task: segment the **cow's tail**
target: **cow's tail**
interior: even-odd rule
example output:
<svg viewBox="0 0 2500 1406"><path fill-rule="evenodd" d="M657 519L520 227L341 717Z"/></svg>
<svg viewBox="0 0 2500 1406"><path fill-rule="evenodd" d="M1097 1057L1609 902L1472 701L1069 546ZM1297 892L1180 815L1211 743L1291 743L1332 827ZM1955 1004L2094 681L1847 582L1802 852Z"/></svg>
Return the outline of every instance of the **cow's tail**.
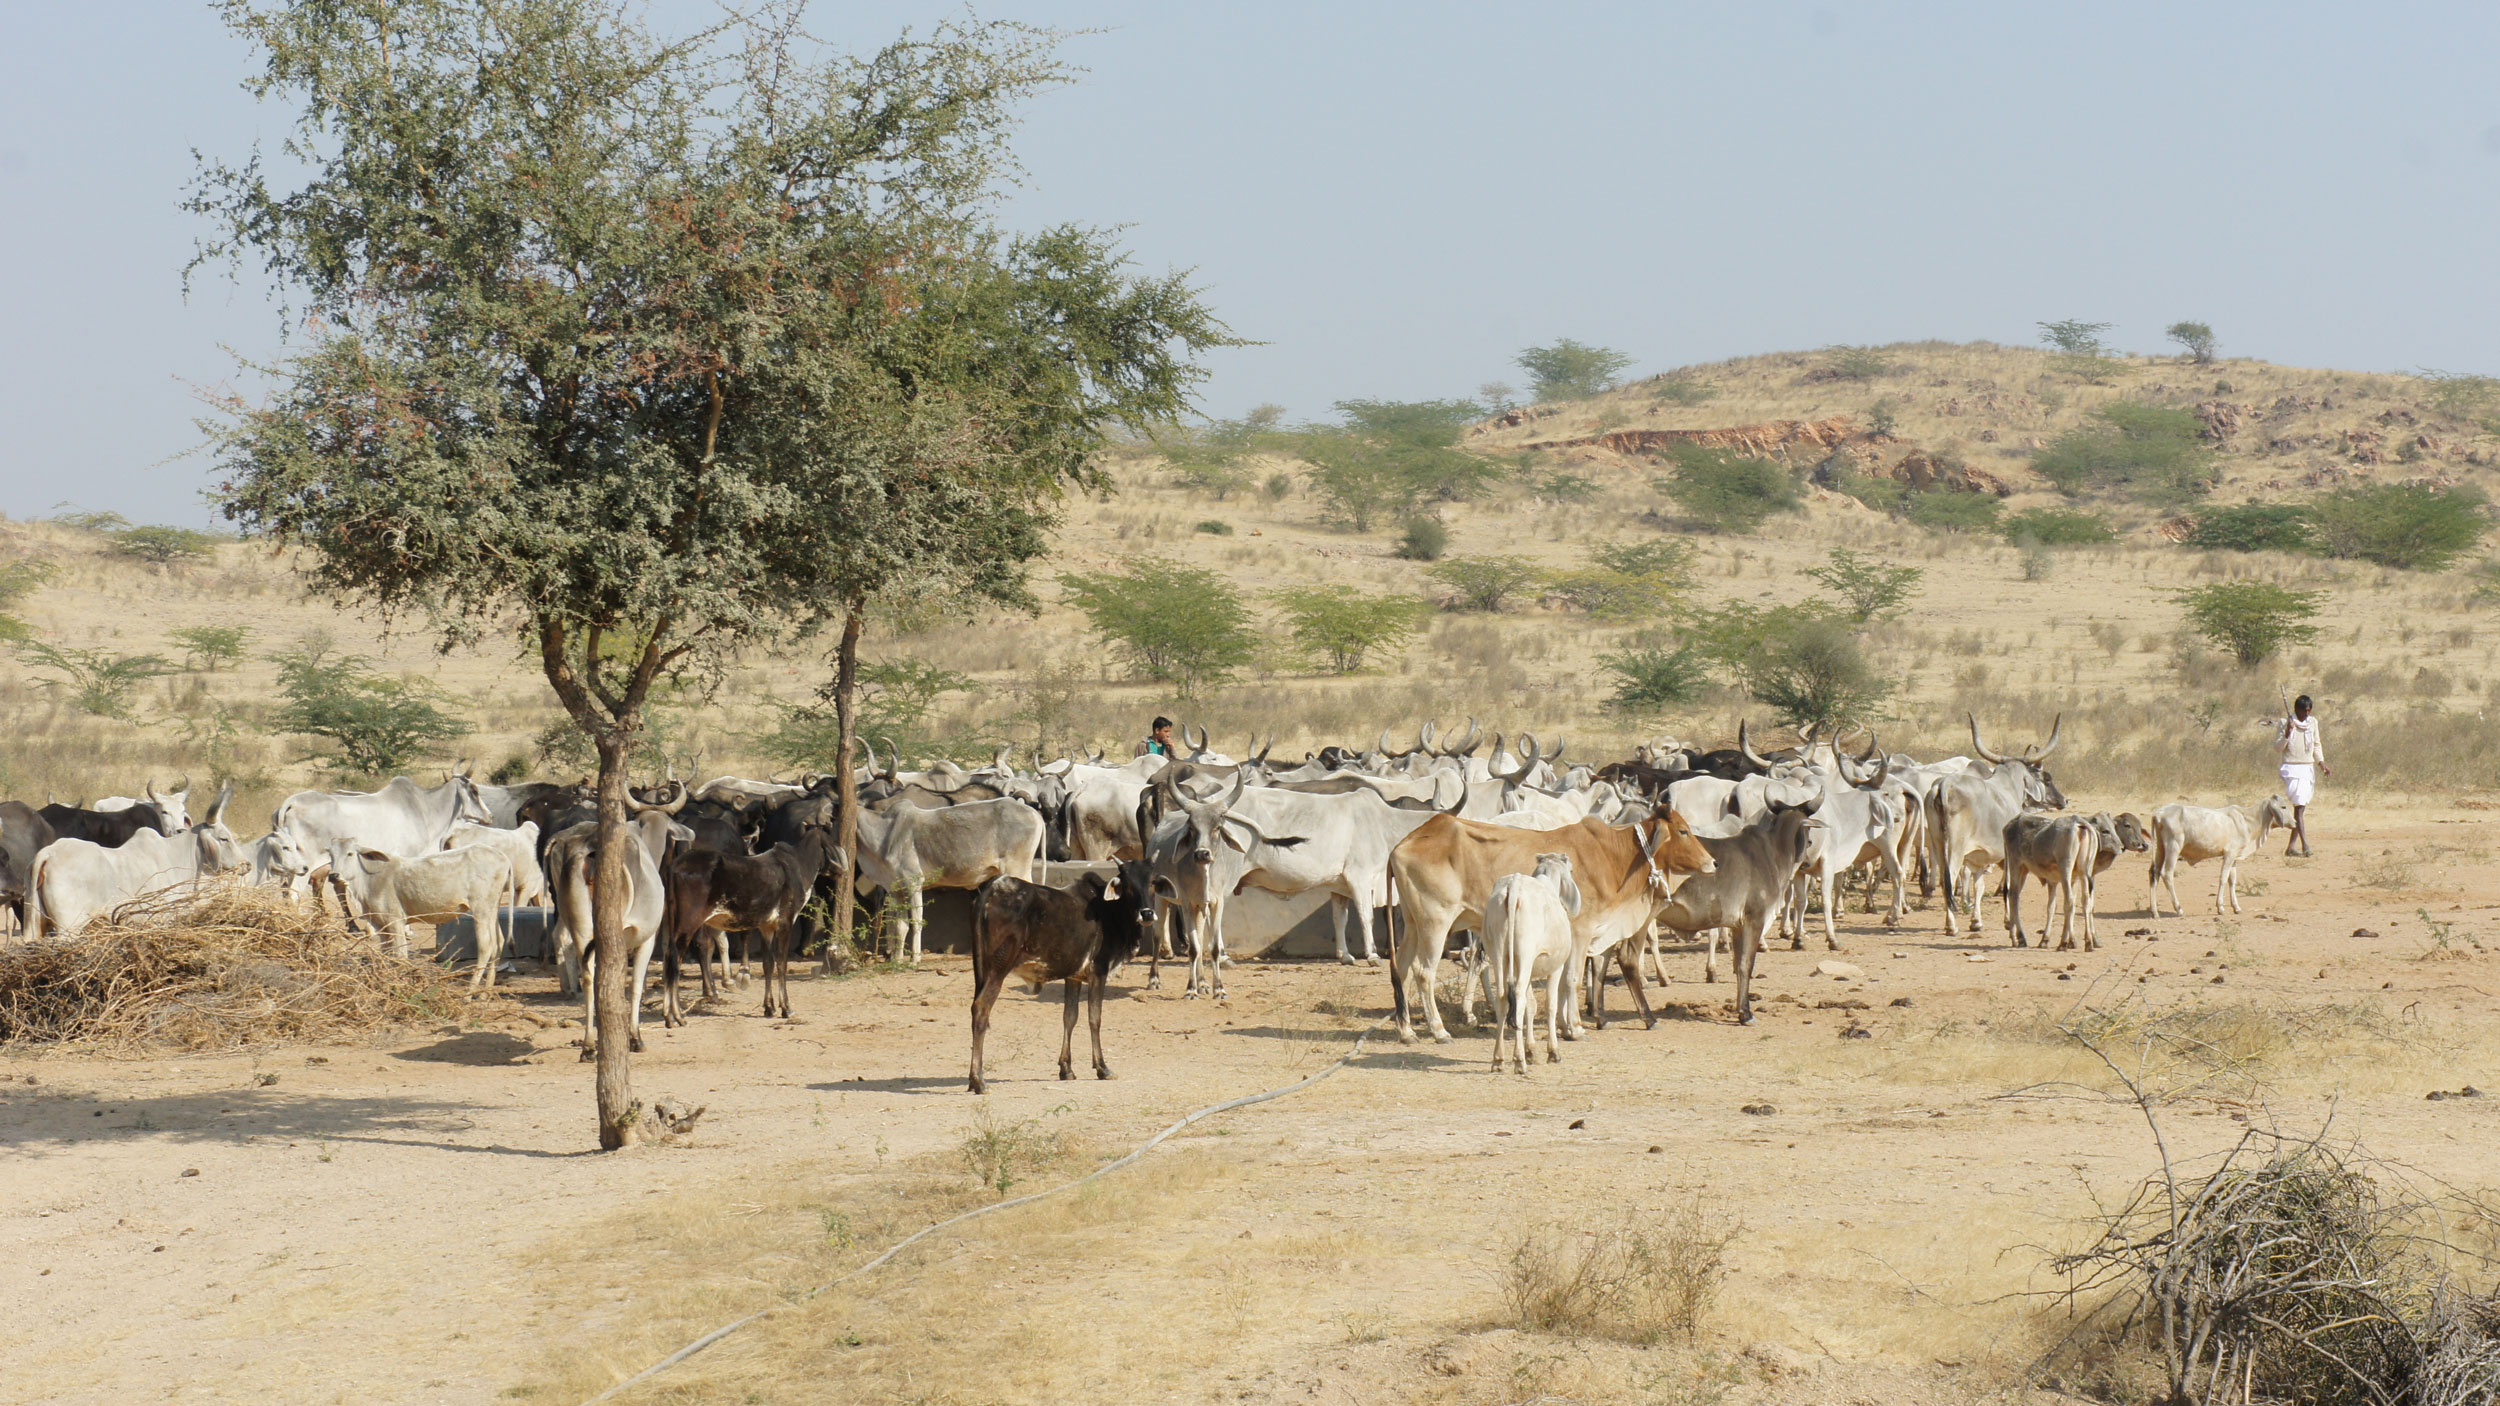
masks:
<svg viewBox="0 0 2500 1406"><path fill-rule="evenodd" d="M992 889L999 881L994 875L974 890L971 917L972 941L972 985L976 1004L985 985L984 954L991 950L989 919L989 901ZM1103 979L1107 974L1098 971L1097 980Z"/></svg>
<svg viewBox="0 0 2500 1406"><path fill-rule="evenodd" d="M1944 813L1942 787L1930 791L1923 805L1927 834L1925 848L1930 858L1930 866L1942 891L1947 924L1950 930L1956 895L1954 882L1956 866L1946 852L1948 844L1948 829Z"/></svg>

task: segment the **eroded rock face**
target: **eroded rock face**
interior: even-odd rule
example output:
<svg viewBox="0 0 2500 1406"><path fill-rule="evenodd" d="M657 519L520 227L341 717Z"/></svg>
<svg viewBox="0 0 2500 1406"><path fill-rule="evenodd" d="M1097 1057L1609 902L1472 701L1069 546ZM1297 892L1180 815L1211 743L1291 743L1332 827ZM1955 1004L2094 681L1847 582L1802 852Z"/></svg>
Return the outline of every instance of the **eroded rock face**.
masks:
<svg viewBox="0 0 2500 1406"><path fill-rule="evenodd" d="M1559 441L1532 442L1519 448L1531 451L1592 447L1628 454L1689 444L1760 457L1783 457L1800 446L1829 451L1852 441L1875 441L1889 438L1861 430L1851 416L1843 415L1817 420L1785 420L1719 429L1637 429Z"/></svg>
<svg viewBox="0 0 2500 1406"><path fill-rule="evenodd" d="M2235 402L2207 399L2193 408L2203 427L2202 434L2207 442L2218 446L2226 444L2252 415L2248 406Z"/></svg>

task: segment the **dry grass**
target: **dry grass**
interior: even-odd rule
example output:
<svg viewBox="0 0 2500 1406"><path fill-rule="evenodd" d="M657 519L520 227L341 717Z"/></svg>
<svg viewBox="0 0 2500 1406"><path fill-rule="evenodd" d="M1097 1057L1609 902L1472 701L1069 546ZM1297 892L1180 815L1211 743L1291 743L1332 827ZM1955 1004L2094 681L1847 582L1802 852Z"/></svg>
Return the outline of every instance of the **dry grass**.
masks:
<svg viewBox="0 0 2500 1406"><path fill-rule="evenodd" d="M1696 1338L1728 1275L1727 1250L1742 1228L1698 1197L1656 1214L1626 1213L1616 1225L1592 1233L1552 1223L1520 1232L1505 1249L1497 1273L1508 1322L1522 1331L1648 1344L1671 1338L1689 1343Z"/></svg>
<svg viewBox="0 0 2500 1406"><path fill-rule="evenodd" d="M452 979L430 962L397 960L378 951L373 940L311 905L292 905L276 892L225 882L198 894L170 893L130 904L89 925L77 940L22 943L0 949L0 1043L124 1049L170 1048L213 1052L284 1042L332 1042L395 1027L447 1019L459 998Z"/></svg>

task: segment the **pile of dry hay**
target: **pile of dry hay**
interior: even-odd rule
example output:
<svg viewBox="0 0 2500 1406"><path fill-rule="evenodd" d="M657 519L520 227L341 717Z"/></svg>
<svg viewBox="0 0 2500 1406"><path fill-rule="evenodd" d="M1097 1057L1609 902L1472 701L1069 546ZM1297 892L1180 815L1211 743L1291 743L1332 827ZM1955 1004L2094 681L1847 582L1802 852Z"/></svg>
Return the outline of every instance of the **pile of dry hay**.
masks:
<svg viewBox="0 0 2500 1406"><path fill-rule="evenodd" d="M198 891L170 893L135 902L90 923L76 939L0 946L0 1043L227 1049L266 1043L361 1036L383 1027L448 1019L456 1008L452 977L430 962L398 959L314 904L290 904L280 892L229 882Z"/></svg>

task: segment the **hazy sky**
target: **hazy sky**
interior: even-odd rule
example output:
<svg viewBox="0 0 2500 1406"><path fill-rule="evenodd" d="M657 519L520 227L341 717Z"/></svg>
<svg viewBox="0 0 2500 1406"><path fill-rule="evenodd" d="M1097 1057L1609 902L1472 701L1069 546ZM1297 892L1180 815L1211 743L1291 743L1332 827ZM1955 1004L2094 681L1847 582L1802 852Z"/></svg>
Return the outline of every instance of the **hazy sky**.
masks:
<svg viewBox="0 0 2500 1406"><path fill-rule="evenodd" d="M2306 365L2500 372L2500 89L2500 5L1846 4L1097 3L985 4L980 14L1099 31L1069 41L1085 81L1036 101L1019 145L1031 182L1009 207L1013 223L1116 222L1146 268L1191 267L1232 326L1265 345L1219 355L1205 408L1225 415L1268 400L1317 418L1338 398L1464 395L1488 379L1522 380L1508 362L1521 346L1567 335L1624 349L1647 371L1744 352L1931 337L2029 342L2043 318L2110 320L2117 346L2151 351L2171 320L2209 321L2229 352ZM0 100L0 512L39 516L65 500L146 520L203 522L204 459L166 461L197 443L191 386L228 379L231 349L274 348L275 319L257 283L206 282L185 304L179 278L198 227L177 209L194 147L237 158L285 125L236 89L251 60L201 4L88 1L10 6ZM958 10L951 4L823 5L819 31L863 49ZM670 0L661 24L709 7Z"/></svg>

